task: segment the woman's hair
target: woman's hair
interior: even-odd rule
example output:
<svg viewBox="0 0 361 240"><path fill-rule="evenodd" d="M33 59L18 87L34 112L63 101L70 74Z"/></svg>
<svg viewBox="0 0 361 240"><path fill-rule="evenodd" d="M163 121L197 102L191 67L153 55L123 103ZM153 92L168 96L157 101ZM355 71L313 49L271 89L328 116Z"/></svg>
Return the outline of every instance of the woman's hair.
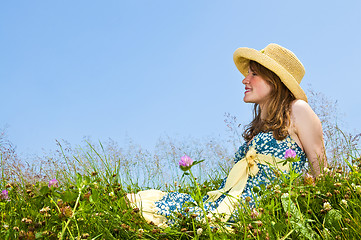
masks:
<svg viewBox="0 0 361 240"><path fill-rule="evenodd" d="M272 88L266 108L267 113L265 114L266 118L261 120L261 110L259 104L254 104L254 118L252 122L246 126L243 136L246 141L250 140L260 132L264 132L273 131L274 138L278 140L282 140L286 138L288 134L288 129L290 125L290 110L292 101L296 99L294 96L275 73L258 63L254 61L250 61L250 69L259 75L265 80L269 83Z"/></svg>

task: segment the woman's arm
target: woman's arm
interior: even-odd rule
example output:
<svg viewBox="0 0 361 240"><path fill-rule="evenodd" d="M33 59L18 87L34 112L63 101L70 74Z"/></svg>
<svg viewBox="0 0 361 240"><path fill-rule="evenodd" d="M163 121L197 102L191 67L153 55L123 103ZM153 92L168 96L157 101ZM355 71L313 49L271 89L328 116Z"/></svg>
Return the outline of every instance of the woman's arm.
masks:
<svg viewBox="0 0 361 240"><path fill-rule="evenodd" d="M316 177L320 174L322 169L327 166L327 162L323 137L322 125L318 117L311 108L308 103L302 100L297 100L292 104L291 116L293 128L299 139L302 145L303 149L306 154L312 170L312 175Z"/></svg>

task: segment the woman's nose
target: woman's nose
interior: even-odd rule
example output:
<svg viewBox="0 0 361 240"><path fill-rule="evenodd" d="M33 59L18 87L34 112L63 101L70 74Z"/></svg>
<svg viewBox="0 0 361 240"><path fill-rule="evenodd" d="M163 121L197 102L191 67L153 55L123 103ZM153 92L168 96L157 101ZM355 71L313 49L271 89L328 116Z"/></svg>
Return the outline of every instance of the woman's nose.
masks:
<svg viewBox="0 0 361 240"><path fill-rule="evenodd" d="M242 83L244 84L248 84L249 82L249 80L248 75L243 79Z"/></svg>

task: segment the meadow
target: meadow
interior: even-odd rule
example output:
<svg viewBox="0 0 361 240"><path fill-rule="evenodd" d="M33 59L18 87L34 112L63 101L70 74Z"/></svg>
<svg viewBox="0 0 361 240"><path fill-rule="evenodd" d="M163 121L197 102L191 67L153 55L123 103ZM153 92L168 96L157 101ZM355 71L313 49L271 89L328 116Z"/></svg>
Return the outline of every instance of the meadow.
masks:
<svg viewBox="0 0 361 240"><path fill-rule="evenodd" d="M360 134L351 134L341 130L333 118L334 103L326 101L317 93L310 98L318 101L318 105L310 102L321 119L323 124L329 167L324 169L319 177L315 178L306 173L300 175L293 173L287 176L281 173L279 179L266 188L253 189L263 196L253 209L246 204L233 223L223 223L218 218L199 221L194 215L174 214L173 224L166 228L161 228L145 221L140 214L140 209L131 206L125 197L127 193L154 188L169 192L174 191L188 193L198 199L208 191L218 188L232 165L234 152L241 143L240 128L235 117L226 113L225 122L230 134L226 137L209 137L202 139L189 138L175 139L167 136L160 138L153 152L144 149L130 140L128 145L120 147L112 139L104 143L93 142L89 138L80 146L74 147L64 141L59 141L57 151L34 157L31 162L20 159L13 144L8 140L4 131L0 137L1 166L0 197L0 208L1 212L0 239L283 239L361 239L361 163L359 149ZM194 178L184 173L177 163L185 153L196 161L205 160L191 168Z"/></svg>

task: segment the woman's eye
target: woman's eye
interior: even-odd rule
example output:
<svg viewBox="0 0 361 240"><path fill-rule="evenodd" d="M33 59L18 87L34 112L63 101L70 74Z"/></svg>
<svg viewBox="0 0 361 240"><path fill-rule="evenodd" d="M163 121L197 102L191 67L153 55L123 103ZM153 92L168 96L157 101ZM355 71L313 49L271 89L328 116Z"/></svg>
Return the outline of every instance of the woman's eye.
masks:
<svg viewBox="0 0 361 240"><path fill-rule="evenodd" d="M253 72L252 73L253 76L257 76L257 73Z"/></svg>

